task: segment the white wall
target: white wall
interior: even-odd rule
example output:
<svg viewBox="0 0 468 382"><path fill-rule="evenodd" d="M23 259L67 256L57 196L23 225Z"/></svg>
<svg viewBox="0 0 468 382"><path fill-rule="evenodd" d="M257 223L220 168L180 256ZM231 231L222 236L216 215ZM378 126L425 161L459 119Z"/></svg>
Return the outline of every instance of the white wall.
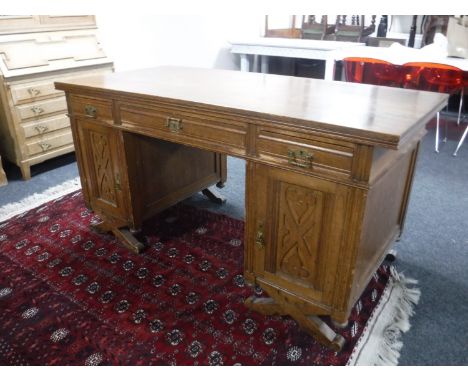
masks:
<svg viewBox="0 0 468 382"><path fill-rule="evenodd" d="M258 37L262 34L263 16L255 15L248 15L241 17L232 17L209 15L127 15L97 14L96 19L102 45L108 56L114 60L116 71L121 71L163 65L173 65L199 67L230 69L238 70L239 66L239 58L229 52L229 39L243 37Z"/></svg>

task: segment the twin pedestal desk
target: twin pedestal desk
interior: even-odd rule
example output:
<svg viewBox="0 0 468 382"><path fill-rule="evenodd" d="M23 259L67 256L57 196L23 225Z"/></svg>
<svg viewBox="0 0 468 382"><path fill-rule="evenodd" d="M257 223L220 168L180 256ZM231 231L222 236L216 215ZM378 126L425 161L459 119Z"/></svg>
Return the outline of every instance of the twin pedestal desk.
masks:
<svg viewBox="0 0 468 382"><path fill-rule="evenodd" d="M261 286L270 298L249 298L245 303L252 309L265 314L289 315L317 340L339 351L345 340L317 316L330 316L334 325L345 325L354 304L402 230L420 141L425 132L425 125L447 102L447 96L442 94L367 85L244 72L173 67L161 67L150 69L110 74L56 83L56 89L65 90L85 202L103 220L97 228L104 232L112 232L131 250L138 252L144 248L133 234L139 231L147 218L201 190L210 195L209 187L215 184L220 186L226 181L226 154L246 159L246 203L244 274L247 281Z"/></svg>

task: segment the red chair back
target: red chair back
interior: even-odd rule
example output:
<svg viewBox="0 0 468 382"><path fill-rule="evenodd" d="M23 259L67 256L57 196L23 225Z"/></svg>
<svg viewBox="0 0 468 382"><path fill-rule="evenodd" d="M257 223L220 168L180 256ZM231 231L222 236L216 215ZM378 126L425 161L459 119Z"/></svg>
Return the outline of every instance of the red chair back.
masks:
<svg viewBox="0 0 468 382"><path fill-rule="evenodd" d="M344 59L344 68L346 81L369 84L386 86L401 87L403 79L402 74L402 66L392 64L386 61L363 57L348 57Z"/></svg>
<svg viewBox="0 0 468 382"><path fill-rule="evenodd" d="M404 81L403 86L406 88L431 91L446 93L453 93L462 89L464 85L463 76L463 71L460 69L449 65L426 62L411 62L403 65L403 75Z"/></svg>

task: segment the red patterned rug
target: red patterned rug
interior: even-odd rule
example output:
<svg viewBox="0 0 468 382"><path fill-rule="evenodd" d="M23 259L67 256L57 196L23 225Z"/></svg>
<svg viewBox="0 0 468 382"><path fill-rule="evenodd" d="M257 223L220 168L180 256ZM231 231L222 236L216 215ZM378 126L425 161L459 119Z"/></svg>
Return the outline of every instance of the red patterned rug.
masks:
<svg viewBox="0 0 468 382"><path fill-rule="evenodd" d="M320 365L343 365L355 363L356 355L364 352L372 330L370 317L380 314L382 295L391 294L390 285L395 289L395 273L387 266L381 266L352 312L348 327L338 332L346 338L346 345L339 354L322 346L299 328L295 321L287 317L267 317L248 310L243 304L243 300L254 293L260 295L263 291L246 285L242 276L244 222L181 204L165 211L145 224L144 236L149 247L140 255L131 254L110 235L101 235L90 231L89 224L98 218L85 208L80 190L0 223L0 365Z"/></svg>

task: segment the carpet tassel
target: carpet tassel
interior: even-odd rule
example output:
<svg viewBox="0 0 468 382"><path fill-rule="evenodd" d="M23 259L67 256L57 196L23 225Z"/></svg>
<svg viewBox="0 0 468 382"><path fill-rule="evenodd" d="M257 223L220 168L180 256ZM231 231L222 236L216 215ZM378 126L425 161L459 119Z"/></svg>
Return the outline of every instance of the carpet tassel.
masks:
<svg viewBox="0 0 468 382"><path fill-rule="evenodd" d="M407 278L402 274L397 272L393 265L390 269L391 274L394 279L396 285L401 289L395 305L395 312L392 325L391 323L384 331L384 338L377 355L377 359L374 365L388 366L397 365L401 350L403 346L401 339L401 334L407 332L410 328L409 318L414 314L414 306L418 303L421 294L420 290L413 287L417 282L416 280Z"/></svg>
<svg viewBox="0 0 468 382"><path fill-rule="evenodd" d="M362 365L393 366L397 365L401 350L403 346L401 339L401 334L407 332L410 328L409 318L414 314L414 307L418 304L421 293L419 289L415 287L417 281L413 279L405 277L402 273L398 273L392 265L390 271L392 278L392 282L385 292L386 296L382 296L380 308L376 308L375 316L369 320L376 319L372 326L376 329L366 333L361 337L362 349L360 351L358 345L355 350L355 354L349 360L348 365ZM372 333L383 333L380 338ZM365 351L363 344L366 344Z"/></svg>
<svg viewBox="0 0 468 382"><path fill-rule="evenodd" d="M19 202L10 203L0 207L0 222L4 221L38 206L45 203L58 198L67 194L81 189L80 177L76 177L76 178L66 181L59 185L51 187L41 193L36 193L25 198Z"/></svg>

